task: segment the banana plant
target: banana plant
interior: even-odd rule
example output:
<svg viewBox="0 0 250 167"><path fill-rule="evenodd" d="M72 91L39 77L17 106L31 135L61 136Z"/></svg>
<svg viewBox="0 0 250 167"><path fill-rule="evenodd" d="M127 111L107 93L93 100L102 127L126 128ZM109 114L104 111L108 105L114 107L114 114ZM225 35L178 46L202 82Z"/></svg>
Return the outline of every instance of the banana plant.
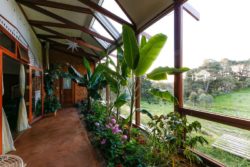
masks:
<svg viewBox="0 0 250 167"><path fill-rule="evenodd" d="M124 71L128 71L131 75L132 86L131 87L131 101L130 105L129 124L129 138L130 136L130 132L132 125L133 115L134 111L134 107L135 89L135 77L140 77L146 74L147 78L153 80L163 80L167 79L167 74L172 74L181 73L188 70L188 68L183 68L179 69L166 67L159 67L154 70L148 74L146 73L158 56L165 44L167 40L167 36L161 33L153 36L147 41L146 37L142 36L140 44L139 45L136 39L135 33L131 27L127 25L123 25L122 29L123 29L122 35L124 47ZM167 91L163 92L160 90L150 90L155 94L164 97L169 100L174 100L173 96ZM149 115L151 114L145 110L140 111Z"/></svg>
<svg viewBox="0 0 250 167"><path fill-rule="evenodd" d="M111 103L109 107L109 116L112 112L112 108L116 108L116 119L119 120L120 110L120 108L128 102L129 98L128 94L124 90L123 88L127 85L127 72L126 74L123 70L124 66L122 66L124 60L123 57L123 51L121 48L117 48L117 63L114 63L112 59L109 59L111 58L107 56L106 63L106 68L107 68L104 73L105 76L108 84L109 84L110 87L112 92L116 95L115 100L112 102Z"/></svg>
<svg viewBox="0 0 250 167"><path fill-rule="evenodd" d="M68 71L71 77L72 81L73 81L79 85L79 86L86 87L88 93L87 94L87 99L88 103L87 107L88 111L91 111L91 99L97 100L101 98L101 96L98 91L99 90L105 87L107 83L105 78L103 74L104 68L102 64L100 64L96 67L94 71L92 73L89 61L85 58L83 60L83 65L86 69L87 73L83 75L81 74L71 65L68 66Z"/></svg>

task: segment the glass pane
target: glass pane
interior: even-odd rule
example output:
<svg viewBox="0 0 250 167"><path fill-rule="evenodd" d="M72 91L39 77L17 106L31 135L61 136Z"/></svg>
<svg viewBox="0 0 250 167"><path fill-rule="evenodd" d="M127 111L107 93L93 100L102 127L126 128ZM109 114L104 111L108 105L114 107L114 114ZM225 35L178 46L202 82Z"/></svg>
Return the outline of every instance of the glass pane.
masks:
<svg viewBox="0 0 250 167"><path fill-rule="evenodd" d="M145 35L146 37L150 37L156 34L161 33L162 33L168 36L168 39L165 45L160 54L149 70L148 72L152 71L155 68L161 66L166 66L173 67L174 65L174 50L173 46L174 42L173 16L173 12L172 12L145 30L141 35ZM143 79L142 80L142 87L141 104L141 108L146 109L152 113L154 115L159 115L166 114L173 111L174 107L175 106L171 103L163 101L155 97L148 92L149 89L153 88L157 88L170 91L171 92L173 92L173 85L174 77L172 76L168 76L168 80L159 82L151 81ZM145 125L151 120L146 116L147 115L142 114L141 115L141 123Z"/></svg>
<svg viewBox="0 0 250 167"><path fill-rule="evenodd" d="M130 19L129 19L119 6L114 0L104 0L102 4L102 7L112 12L113 11L114 11L115 8L115 12L113 12L115 15L116 13L116 15L130 23L131 23Z"/></svg>
<svg viewBox="0 0 250 167"><path fill-rule="evenodd" d="M93 22L92 28L100 34L112 40L114 39L111 37L111 36L104 28L95 18Z"/></svg>
<svg viewBox="0 0 250 167"><path fill-rule="evenodd" d="M236 154L248 152L248 159L249 157L249 149L244 149L250 146L246 144L249 143L250 139L250 131L244 130L221 124L193 117L188 116L188 121L192 122L193 121L198 121L200 122L202 126L202 130L200 134L198 135L201 135L206 138L206 140L210 143L207 145L199 145L195 148L199 151L223 163L227 166L230 167L234 167L238 166L245 167L250 166L250 161L243 158ZM228 151L223 151L226 150Z"/></svg>
<svg viewBox="0 0 250 167"><path fill-rule="evenodd" d="M0 30L0 45L7 49L13 53L15 53L15 42L12 40Z"/></svg>
<svg viewBox="0 0 250 167"><path fill-rule="evenodd" d="M185 86L184 89L185 107L237 117L250 119L250 63L250 51L249 47L250 31L250 23L249 19L238 19L250 15L250 11L248 9L250 2L246 0L232 1L223 0L219 1L214 0L206 1L190 0L189 3L195 7L200 13L201 17L200 21L197 21L190 16L187 12L184 12L184 45L184 65L192 69L188 72L186 74L184 81ZM227 4L222 13L221 11L221 7Z"/></svg>
<svg viewBox="0 0 250 167"><path fill-rule="evenodd" d="M39 71L32 70L32 106L33 118L34 118L38 117L42 115L42 105L41 101L42 95L41 96L42 90L42 73Z"/></svg>
<svg viewBox="0 0 250 167"><path fill-rule="evenodd" d="M70 78L63 78L63 89L71 89L72 87L71 88L72 84L71 86L72 83Z"/></svg>

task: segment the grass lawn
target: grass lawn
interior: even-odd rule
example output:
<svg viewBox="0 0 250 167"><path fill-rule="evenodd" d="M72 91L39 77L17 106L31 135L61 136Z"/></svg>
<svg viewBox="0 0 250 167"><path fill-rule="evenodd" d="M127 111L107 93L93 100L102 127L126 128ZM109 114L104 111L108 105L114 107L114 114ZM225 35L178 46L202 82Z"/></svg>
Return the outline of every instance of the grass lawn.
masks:
<svg viewBox="0 0 250 167"><path fill-rule="evenodd" d="M249 105L250 99L250 88L245 88L247 89L242 89L234 92L223 95L221 95L214 97L214 101L210 108L206 108L199 106L200 107L194 106L187 106L186 104L186 107L188 107L196 109L203 109L207 111L212 112L223 114L231 116L234 116L242 118L246 118L250 119L250 103Z"/></svg>
<svg viewBox="0 0 250 167"><path fill-rule="evenodd" d="M210 144L205 146L201 146L197 147L198 150L218 160L223 163L227 166L232 167L250 167L250 161L244 159L221 150L215 148L211 146L214 141L219 137L224 134L228 134L248 140L250 140L250 131L248 131L228 126L221 124L200 119L192 117L188 117L188 120L191 121L198 120L202 125L202 132L199 134L204 136L208 140ZM246 118L250 119L250 88L247 88L224 95L219 95L221 96L214 97L214 103L210 108L205 110L210 112L214 112L233 116L237 116L241 118ZM141 102L141 107L150 111L153 115L157 115L166 114L173 111L173 104L164 104L162 101L158 104L150 104L144 101ZM146 124L150 120L147 116L143 115L141 117L141 123ZM122 110L122 115L128 115L129 107L125 105ZM185 106L192 108L202 109L201 107Z"/></svg>

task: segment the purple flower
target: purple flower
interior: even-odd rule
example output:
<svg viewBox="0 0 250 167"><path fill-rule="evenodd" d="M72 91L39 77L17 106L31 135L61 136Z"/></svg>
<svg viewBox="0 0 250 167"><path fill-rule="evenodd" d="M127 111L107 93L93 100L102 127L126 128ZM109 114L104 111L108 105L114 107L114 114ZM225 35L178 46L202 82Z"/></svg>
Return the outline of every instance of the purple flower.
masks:
<svg viewBox="0 0 250 167"><path fill-rule="evenodd" d="M100 125L100 123L96 122L95 121L95 126L99 127Z"/></svg>
<svg viewBox="0 0 250 167"><path fill-rule="evenodd" d="M106 144L106 139L102 139L102 141L100 142L102 145Z"/></svg>
<svg viewBox="0 0 250 167"><path fill-rule="evenodd" d="M123 135L122 138L122 140L127 140L128 139L127 135Z"/></svg>
<svg viewBox="0 0 250 167"><path fill-rule="evenodd" d="M111 122L112 124L116 124L116 120L113 118L112 117Z"/></svg>

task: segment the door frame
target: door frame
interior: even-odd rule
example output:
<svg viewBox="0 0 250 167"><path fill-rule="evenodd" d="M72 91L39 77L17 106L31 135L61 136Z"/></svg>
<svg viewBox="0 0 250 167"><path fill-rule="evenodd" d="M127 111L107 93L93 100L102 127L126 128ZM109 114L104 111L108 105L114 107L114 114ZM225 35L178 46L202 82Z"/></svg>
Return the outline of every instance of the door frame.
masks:
<svg viewBox="0 0 250 167"><path fill-rule="evenodd" d="M60 89L59 93L60 95L59 96L61 105L63 106L63 89L64 91L63 86L63 79L65 78L60 78L59 81L59 85ZM71 81L71 87L72 101L72 105L76 104L75 103L75 85L73 81Z"/></svg>

